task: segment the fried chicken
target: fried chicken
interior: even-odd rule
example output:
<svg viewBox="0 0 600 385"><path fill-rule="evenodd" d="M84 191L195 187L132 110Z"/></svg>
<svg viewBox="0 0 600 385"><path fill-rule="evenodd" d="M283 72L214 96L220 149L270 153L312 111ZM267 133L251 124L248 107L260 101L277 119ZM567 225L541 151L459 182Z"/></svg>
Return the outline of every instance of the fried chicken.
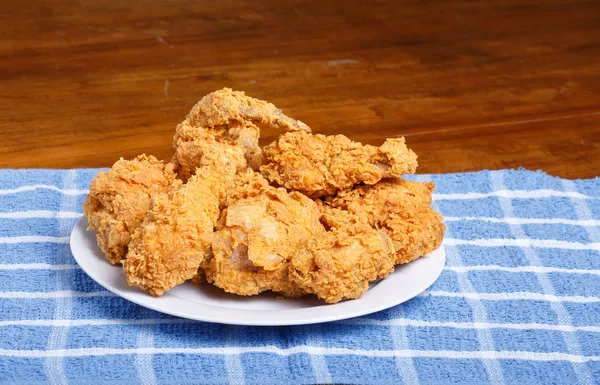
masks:
<svg viewBox="0 0 600 385"><path fill-rule="evenodd" d="M376 228L380 228L392 238L396 252L396 264L407 263L431 252L441 245L445 228L442 217L431 208L431 195L436 185L430 182L424 183L413 182L402 179L387 179L379 182L373 186L358 186L353 189L342 191L336 196L327 198L328 203L333 207L346 210L353 214L357 215L365 222Z"/></svg>
<svg viewBox="0 0 600 385"><path fill-rule="evenodd" d="M119 263L124 257L133 232L138 228L147 212L151 198L156 194L163 193L182 184L176 177L173 164L165 164L152 156L141 155L132 160L125 160L121 157L108 172L101 172L92 180L89 193L83 207L84 212L89 222L89 229L97 231L97 243L109 261L114 264Z"/></svg>
<svg viewBox="0 0 600 385"><path fill-rule="evenodd" d="M394 270L394 246L389 236L384 232L373 228L355 215L342 210L325 207L322 220L330 230L313 238L297 251L290 265L290 274L291 280L304 290L315 295L329 303L336 303L342 300L358 298L368 290L369 282L385 277Z"/></svg>
<svg viewBox="0 0 600 385"><path fill-rule="evenodd" d="M205 268L207 280L228 292L243 295L255 295L268 290L278 292L287 297L298 297L306 293L288 279L288 263L294 256L298 247L316 234L325 231L319 220L319 213L316 203L299 192L288 193L283 189L278 189L268 185L267 181L259 174L249 170L238 177L237 186L230 196L228 206L224 211L219 221L212 246L213 257Z"/></svg>
<svg viewBox="0 0 600 385"><path fill-rule="evenodd" d="M301 192L313 198L332 195L340 190L349 188L361 182L372 185L384 178L414 173L417 166L417 155L407 147L404 138L387 139L381 147L365 145L352 141L343 135L323 136L298 131L283 134L273 143L264 148L264 164L260 169L265 178L276 185Z"/></svg>
<svg viewBox="0 0 600 385"><path fill-rule="evenodd" d="M176 152L172 161L180 166L178 170L184 180L193 175L198 164L198 159L205 150L197 141L210 137L219 142L244 147L248 165L257 171L262 161L262 151L258 143L260 131L257 125L261 124L287 131L311 131L308 126L285 115L271 103L246 96L243 92L234 91L225 88L207 95L200 100L189 113L185 121L178 125L172 142Z"/></svg>
<svg viewBox="0 0 600 385"><path fill-rule="evenodd" d="M91 229L96 230L98 244L112 264L121 262L128 283L157 296L186 281L211 283L230 293L248 296L270 291L292 298L312 293L329 304L360 297L374 280L385 277L393 271L395 264L407 263L428 253L440 245L445 229L441 216L431 208L432 183L410 182L399 177L416 172L417 156L406 146L404 138L388 139L379 147L354 142L343 135L314 135L308 126L283 114L274 105L226 88L203 97L177 127L173 140L175 152L171 163L165 164L150 156L141 155L130 161L119 159L108 172L101 172L92 182L84 207ZM286 132L262 150L258 144L262 124Z"/></svg>
<svg viewBox="0 0 600 385"><path fill-rule="evenodd" d="M233 123L231 128L223 127L214 128L209 130L202 128L193 127L187 120L177 126L176 133L174 140L175 153L172 160L178 167L178 171L182 179L186 180L195 173L196 168L200 165L202 157L216 146L222 147L226 146L233 147L238 147L244 149L246 161L244 165L248 164L256 168L259 166L262 160L262 149L258 146L259 128L250 122L247 122L242 125L237 123Z"/></svg>
<svg viewBox="0 0 600 385"><path fill-rule="evenodd" d="M220 148L214 148L202 157L200 166L187 183L171 193L162 193L155 196L150 209L141 225L133 235L126 258L123 262L123 268L129 284L148 291L152 296L160 296L167 290L192 278L198 273L199 267L209 254L209 248L212 241L214 228L229 191L233 186L234 178L239 167L245 163L243 148L224 145Z"/></svg>

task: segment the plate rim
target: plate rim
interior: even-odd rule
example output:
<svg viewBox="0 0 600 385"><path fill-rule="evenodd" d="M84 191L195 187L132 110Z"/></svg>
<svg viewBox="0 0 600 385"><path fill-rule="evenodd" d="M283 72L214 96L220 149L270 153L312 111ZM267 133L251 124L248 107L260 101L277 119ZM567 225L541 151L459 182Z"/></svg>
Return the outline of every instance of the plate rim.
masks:
<svg viewBox="0 0 600 385"><path fill-rule="evenodd" d="M78 265L90 278L101 286L115 295L141 306L164 314L192 320L232 325L249 326L287 326L323 323L353 318L368 314L375 313L396 306L414 298L429 288L439 277L444 269L446 261L446 254L443 244L431 253L422 258L435 258L441 260L435 265L438 271L431 275L427 281L402 295L400 300L394 299L383 300L378 303L368 302L372 305L361 307L355 307L361 299L343 301L336 304L327 304L323 303L315 308L336 309L342 310L349 307L348 312L333 311L328 315L309 315L295 319L282 320L276 317L268 317L269 314L278 313L311 313L315 306L306 308L294 309L270 309L258 310L221 307L206 303L196 304L210 311L192 314L162 307L161 302L167 301L188 303L190 302L172 295L159 297L153 297L138 289L134 288L130 291L123 291L113 286L94 272L89 270L90 266L80 261L81 253L77 250L78 242L85 242L88 225L87 217L83 215L74 226L70 235L69 245L73 256ZM229 318L226 314L219 316L211 315L210 310L217 310L222 313L238 313L241 317L237 318ZM258 312L266 317L244 319L243 315L256 314ZM395 270L401 269L419 262L420 259L405 265L397 265ZM93 246L99 250L97 243L93 241ZM378 286L387 281L383 279ZM108 264L108 260L103 260Z"/></svg>

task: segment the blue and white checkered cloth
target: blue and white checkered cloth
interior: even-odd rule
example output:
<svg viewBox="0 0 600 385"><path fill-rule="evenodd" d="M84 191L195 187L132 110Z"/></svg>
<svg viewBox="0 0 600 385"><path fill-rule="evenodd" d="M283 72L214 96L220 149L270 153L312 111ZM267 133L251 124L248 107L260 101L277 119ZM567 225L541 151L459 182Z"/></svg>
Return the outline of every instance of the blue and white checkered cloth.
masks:
<svg viewBox="0 0 600 385"><path fill-rule="evenodd" d="M180 319L148 310L106 292L77 267L68 247L69 233L80 216L88 184L98 170L0 170L0 383L111 384L281 384L285 383L408 384L600 384L600 179L569 181L526 170L414 176L416 180L432 180L437 184L434 205L444 216L448 228L444 242L448 264L437 282L422 295L394 308L359 318L325 324L293 327L249 327L220 325Z"/></svg>

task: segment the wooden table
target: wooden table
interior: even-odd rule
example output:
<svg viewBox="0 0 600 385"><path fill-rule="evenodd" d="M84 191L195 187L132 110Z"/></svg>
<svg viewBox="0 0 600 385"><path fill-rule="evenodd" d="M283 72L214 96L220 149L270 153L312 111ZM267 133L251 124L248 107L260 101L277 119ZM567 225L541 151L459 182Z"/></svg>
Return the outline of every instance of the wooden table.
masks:
<svg viewBox="0 0 600 385"><path fill-rule="evenodd" d="M170 160L172 131L196 101L209 92L227 86L270 101L323 134L343 133L356 140L377 145L389 136L405 136L410 146L420 155L420 173L434 173L523 167L571 178L600 176L600 5L596 0L416 1L392 1L268 0L264 1L148 0L113 1L109 0L4 1L0 7L0 167L41 167L62 168L110 166L119 156L129 158L143 152ZM277 132L264 131L263 141L271 141Z"/></svg>

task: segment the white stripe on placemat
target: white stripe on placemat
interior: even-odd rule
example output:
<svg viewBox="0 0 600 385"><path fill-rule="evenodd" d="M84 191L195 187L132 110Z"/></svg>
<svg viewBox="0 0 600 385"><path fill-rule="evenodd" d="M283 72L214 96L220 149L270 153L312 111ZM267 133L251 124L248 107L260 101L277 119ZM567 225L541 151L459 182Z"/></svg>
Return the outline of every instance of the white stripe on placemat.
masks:
<svg viewBox="0 0 600 385"><path fill-rule="evenodd" d="M61 291L45 292L0 292L0 298L17 299L44 299L67 298L79 297L83 298L90 297L111 297L116 295L106 290L102 291L88 292L78 292L70 290L59 290Z"/></svg>
<svg viewBox="0 0 600 385"><path fill-rule="evenodd" d="M571 192L547 189L531 190L498 190L487 193L476 193L472 192L464 193L436 193L432 194L433 200L468 200L481 199L493 197L497 197L517 199L528 199L533 198L537 199L541 198L562 197L580 199L600 199L600 197L589 196L576 192Z"/></svg>
<svg viewBox="0 0 600 385"><path fill-rule="evenodd" d="M274 346L255 346L253 347L240 347L226 348L222 347L200 348L127 348L120 349L116 348L81 348L50 350L24 350L0 349L0 356L40 358L49 357L74 357L120 355L149 354L186 354L227 355L235 353L266 353L284 356L301 354L347 355L369 357L416 357L462 359L477 359L492 360L503 359L537 361L565 361L581 363L593 361L600 361L600 356L589 356L569 354L557 352L505 351L478 351L428 350L371 350L340 348L327 348L308 346L298 346L287 348L281 348Z"/></svg>
<svg viewBox="0 0 600 385"><path fill-rule="evenodd" d="M55 186L39 184L35 185L21 186L16 188L8 189L0 189L0 195L7 195L14 194L42 189L55 191L67 195L82 195L86 194L90 191L88 190L69 188L63 189Z"/></svg>
<svg viewBox="0 0 600 385"><path fill-rule="evenodd" d="M492 293L470 292L452 292L437 290L428 290L418 296L424 297L428 296L445 297L453 297L496 301L511 300L527 300L553 302L595 303L600 302L600 297L572 296L559 296L548 294L529 292L512 292Z"/></svg>
<svg viewBox="0 0 600 385"><path fill-rule="evenodd" d="M465 292L473 295L466 295L463 297L468 299L467 303L470 307L472 311L472 317L475 322L488 323L488 314L479 294L475 290L467 274L457 274L457 281L461 293L451 293L462 297ZM500 364L497 360L486 360L483 363L491 383L496 384L504 384L505 382ZM494 341L490 330L486 329L476 329L477 340L482 350L489 351L495 351ZM448 261L456 265L460 265L463 263L457 248L451 246L445 248ZM426 291L423 295L435 295L441 291Z"/></svg>
<svg viewBox="0 0 600 385"><path fill-rule="evenodd" d="M600 275L600 270L571 269L541 266L523 266L507 267L495 265L474 265L470 266L446 266L445 270L458 272L481 271L499 271L513 273L554 273L577 274Z"/></svg>
<svg viewBox="0 0 600 385"><path fill-rule="evenodd" d="M0 321L0 327L7 326L44 326L67 327L98 326L136 325L170 324L180 324L201 323L199 321L178 318L176 319L80 319L46 320L6 320Z"/></svg>
<svg viewBox="0 0 600 385"><path fill-rule="evenodd" d="M48 381L52 384L66 385L68 382L64 370L62 357L48 357L44 363L44 366ZM67 346L68 334L68 328L60 327L52 327L47 344L47 350L56 350L61 349ZM54 313L54 319L67 319L71 318L72 310L72 297L68 296L62 297L54 297L55 306ZM69 291L73 282L73 280L69 270L58 270L56 274L56 288L58 292ZM75 209L77 202L75 198L68 194L61 196L60 211L71 211ZM63 179L62 183L67 191L72 190L76 185L76 174L74 170L69 170L63 174ZM51 237L58 239L68 241L72 227L68 222L62 221L58 223L58 228L60 237ZM72 261L71 251L66 248L58 251L56 259L59 264L64 264Z"/></svg>
<svg viewBox="0 0 600 385"><path fill-rule="evenodd" d="M384 320L379 320L363 318L354 318L335 322L343 324L372 325L386 326L401 325L416 327L437 327L463 329L497 329L520 330L544 330L566 332L576 332L578 331L600 333L600 326L585 326L559 325L535 323L505 323L483 322L464 322L442 321L424 321L404 318Z"/></svg>
<svg viewBox="0 0 600 385"><path fill-rule="evenodd" d="M459 245L468 245L484 247L496 247L511 246L525 248L529 247L544 248L550 248L576 250L600 250L600 243L582 243L543 239L517 238L518 239L499 238L477 239L469 240L449 238L444 238L444 244L452 246Z"/></svg>
<svg viewBox="0 0 600 385"><path fill-rule="evenodd" d="M402 318L397 318L386 320L377 320L365 318L353 318L348 320L333 321L334 323L345 324L392 326L397 325L401 326L422 327L438 327L468 329L503 329L526 330L544 330L570 332L574 332L578 331L600 333L600 326L584 326L562 325L535 323L510 323L476 322L432 321L427 321ZM166 324L191 324L201 322L193 320L176 318L178 319L90 319L58 320L4 320L0 321L0 327L12 326L67 327L102 326L135 325Z"/></svg>
<svg viewBox="0 0 600 385"><path fill-rule="evenodd" d="M0 219L17 219L40 218L78 218L84 215L78 212L62 211L36 210L30 210L28 211L4 212L0 212Z"/></svg>
<svg viewBox="0 0 600 385"><path fill-rule="evenodd" d="M419 385L420 383L414 364L412 357L395 357L396 366L399 374L402 379L403 384L411 384ZM407 332L406 325L404 324L397 324L391 325L384 325L387 326L392 326L389 329L391 336L394 350L397 351L411 348L410 347L410 343ZM390 310L395 316L402 316L404 312L404 306L396 306Z"/></svg>
<svg viewBox="0 0 600 385"><path fill-rule="evenodd" d="M241 351L237 351L237 346L235 342L236 336L232 333L244 330L239 326L231 326L227 329L226 346L224 347L232 349L232 353L224 356L224 362L229 384L236 385L245 385L245 374L241 359Z"/></svg>
<svg viewBox="0 0 600 385"><path fill-rule="evenodd" d="M0 237L0 243L60 243L64 243L69 244L70 236L58 236L60 237L52 236L40 236L30 235L28 236L2 237Z"/></svg>
<svg viewBox="0 0 600 385"><path fill-rule="evenodd" d="M155 385L157 382L152 362L152 354L144 354L140 353L135 355L135 364L140 382L142 385ZM154 341L154 324L148 322L147 324L141 325L138 331L136 342L136 347L142 349L152 349ZM143 312L150 313L150 311L144 309Z"/></svg>
<svg viewBox="0 0 600 385"><path fill-rule="evenodd" d="M458 217L444 216L444 222L465 221L480 221L494 223L500 223L520 225L527 224L559 224L579 226L589 227L600 226L600 220L588 219L583 220L579 219L573 220L574 219L556 218L530 218L508 217L504 218L486 217ZM583 200L578 202L584 202Z"/></svg>
<svg viewBox="0 0 600 385"><path fill-rule="evenodd" d="M475 322L488 322L488 316L486 307L477 295L467 297L467 303L472 311L472 317ZM485 360L483 364L487 373L490 383L497 385L503 385L505 381L500 363L496 360ZM486 351L495 351L494 340L490 330L486 329L476 329L475 332L480 349ZM449 245L444 239L444 245L446 252L448 263L459 266L464 264L457 248ZM456 277L460 292L475 292L474 286L471 282L468 274L462 274L458 273ZM438 204L435 200L432 205L434 209L439 210ZM452 228L448 228L445 236L450 236L452 232Z"/></svg>
<svg viewBox="0 0 600 385"><path fill-rule="evenodd" d="M0 270L76 270L81 268L76 264L59 264L37 263L29 263L25 264L0 264Z"/></svg>
<svg viewBox="0 0 600 385"><path fill-rule="evenodd" d="M543 296L549 298L550 306L556 315L559 324L566 325L572 325L572 318L562 303L564 297L556 296L556 291L550 278L547 274L543 272L535 273L538 282L544 292ZM581 348L577 337L572 333L561 333L566 344L569 353L573 355L581 355ZM580 383L592 383L592 376L590 370L587 366L575 363L572 364L573 368L578 378ZM523 247L522 251L531 266L543 266L542 262L534 248L530 247ZM514 217L514 212L511 197L499 197L498 201L505 217ZM496 191L504 188L504 172L490 173L490 178L492 186ZM511 223L510 227L511 233L514 237L522 239L527 238L526 232L522 229L521 225ZM583 297L577 301L586 302L588 298ZM570 197L577 195L583 195L576 193L568 193ZM578 295L574 297L569 297L570 302Z"/></svg>
<svg viewBox="0 0 600 385"><path fill-rule="evenodd" d="M472 292L453 292L434 290L428 290L418 296L423 297L427 296L446 297L455 297L471 299L494 300L529 300L555 302L593 303L600 302L600 297L572 296L559 296L529 292L482 293ZM63 291L45 292L0 292L0 298L37 299L63 298L82 297L111 297L116 295L108 291L84 292L79 292L68 290Z"/></svg>
<svg viewBox="0 0 600 385"><path fill-rule="evenodd" d="M307 340L308 344L315 347L315 353L310 355L310 359L315 377L316 383L321 384L329 384L333 382L331 375L328 368L325 356L321 351L324 345L321 335L322 331L322 328L320 324L315 324L308 333Z"/></svg>

